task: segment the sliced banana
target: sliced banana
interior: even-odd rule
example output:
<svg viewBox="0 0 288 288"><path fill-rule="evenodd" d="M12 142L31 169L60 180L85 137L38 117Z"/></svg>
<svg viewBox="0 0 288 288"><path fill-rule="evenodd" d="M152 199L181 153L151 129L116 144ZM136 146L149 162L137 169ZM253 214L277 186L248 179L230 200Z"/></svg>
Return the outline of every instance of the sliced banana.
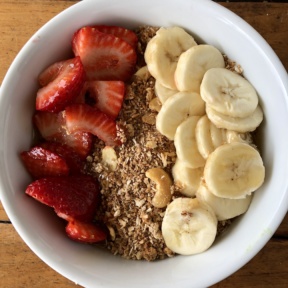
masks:
<svg viewBox="0 0 288 288"><path fill-rule="evenodd" d="M162 28L157 31L155 36L150 40L146 48L144 56L149 71L153 77L159 81L163 85L171 89L176 90L176 87L174 79L174 75L176 68L179 56L185 51L191 47L197 45L193 37L187 33L185 30L179 27Z"/></svg>
<svg viewBox="0 0 288 288"><path fill-rule="evenodd" d="M238 74L227 69L223 68L212 68L206 72L203 78L201 85L200 92L201 96L206 103L212 108L218 112L227 116L244 118L252 114L255 110L258 104L258 96L253 86L244 78Z"/></svg>
<svg viewBox="0 0 288 288"><path fill-rule="evenodd" d="M226 133L227 130L226 129L218 128L214 125L214 123L210 121L210 130L212 143L215 149L221 145L225 143L227 138Z"/></svg>
<svg viewBox="0 0 288 288"><path fill-rule="evenodd" d="M263 120L263 112L259 105L258 105L253 113L249 116L245 118L234 117L228 116L218 112L208 105L206 105L206 111L207 115L211 122L213 122L216 127L234 131L242 133L254 131L261 123Z"/></svg>
<svg viewBox="0 0 288 288"><path fill-rule="evenodd" d="M176 131L174 139L174 143L176 150L177 157L187 166L190 168L197 168L205 166L205 160L199 152L196 140L195 131L197 123L201 116L190 116L183 122L179 125Z"/></svg>
<svg viewBox="0 0 288 288"><path fill-rule="evenodd" d="M169 98L162 106L156 118L156 127L159 132L164 135L171 140L175 139L174 138L177 127L188 117L191 115L197 115L201 116L205 114L205 104L200 95L196 93L186 92L178 92Z"/></svg>
<svg viewBox="0 0 288 288"><path fill-rule="evenodd" d="M229 199L216 196L208 190L207 186L202 182L199 187L196 193L196 196L199 201L208 204L212 208L215 213L218 220L220 221L230 219L245 213L248 209L252 199L251 195L246 196L246 198L240 199Z"/></svg>
<svg viewBox="0 0 288 288"><path fill-rule="evenodd" d="M162 104L164 104L165 101L173 95L180 91L176 90L173 90L168 88L164 86L157 80L155 82L155 93L156 95L159 99Z"/></svg>
<svg viewBox="0 0 288 288"><path fill-rule="evenodd" d="M239 199L244 198L256 190L263 184L265 176L265 170L262 159L258 151L250 145L239 142L233 142L235 143L225 144L217 148L211 153L206 161L204 172L204 179L210 192L219 197L234 199Z"/></svg>
<svg viewBox="0 0 288 288"><path fill-rule="evenodd" d="M217 230L217 219L213 210L209 206L204 203L199 202L196 198L177 198L168 205L163 218L162 227L162 234L167 247L176 253L184 255L190 255L203 252L209 248L213 243L215 239Z"/></svg>
<svg viewBox="0 0 288 288"><path fill-rule="evenodd" d="M215 148L213 144L211 135L210 126L211 120L210 122L209 118L205 115L198 120L195 130L196 144L197 142L198 149L200 153L204 159L207 159L210 153L214 151Z"/></svg>
<svg viewBox="0 0 288 288"><path fill-rule="evenodd" d="M182 194L188 197L193 197L198 189L201 179L203 175L203 167L193 169L186 166L182 161L177 158L177 159L172 169L172 175L174 180L174 184L177 185L180 190L181 194Z"/></svg>
<svg viewBox="0 0 288 288"><path fill-rule="evenodd" d="M175 72L175 78L176 86L179 91L191 91L199 93L200 91L200 85L204 75L207 70L214 67L225 67L225 62L223 57L220 51L216 47L209 45L204 45L200 45L194 46L189 49L181 54L179 58Z"/></svg>

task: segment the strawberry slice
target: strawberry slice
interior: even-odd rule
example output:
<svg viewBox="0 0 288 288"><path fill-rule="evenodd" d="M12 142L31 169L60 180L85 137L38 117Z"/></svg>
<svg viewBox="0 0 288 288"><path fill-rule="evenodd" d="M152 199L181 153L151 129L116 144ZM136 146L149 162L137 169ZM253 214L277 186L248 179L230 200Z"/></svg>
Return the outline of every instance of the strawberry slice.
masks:
<svg viewBox="0 0 288 288"><path fill-rule="evenodd" d="M136 34L132 31L123 27L116 26L100 25L93 25L92 27L103 33L110 34L111 34L125 41L129 44L135 49L136 49L138 41L138 38Z"/></svg>
<svg viewBox="0 0 288 288"><path fill-rule="evenodd" d="M99 188L98 183L90 176L84 175L72 176L48 177L37 180L31 183L26 189L25 193L42 203L53 208L58 216L68 221L72 219L88 222L92 221L96 212L97 207L99 203Z"/></svg>
<svg viewBox="0 0 288 288"><path fill-rule="evenodd" d="M42 147L36 146L29 150L30 151L25 151L21 152L20 156L26 168L33 178L36 179L43 177L54 176L67 176L69 173L69 167L66 162L64 158L53 152Z"/></svg>
<svg viewBox="0 0 288 288"><path fill-rule="evenodd" d="M79 57L75 57L75 58L67 60L62 63L54 64L53 63L54 67L49 67L39 76L41 83L48 84L38 90L36 100L36 110L54 112L60 112L79 95L85 82L85 73L84 68ZM48 82L50 78L51 82Z"/></svg>
<svg viewBox="0 0 288 288"><path fill-rule="evenodd" d="M124 97L125 91L125 85L123 81L89 81L88 84L88 90L91 96L95 101L95 107L102 111L113 119L116 119L120 111Z"/></svg>
<svg viewBox="0 0 288 288"><path fill-rule="evenodd" d="M64 61L59 61L53 64L48 67L43 71L41 73L38 77L38 83L39 83L41 87L43 87L47 85L51 82L56 79L60 72L62 68L66 61L67 60L62 60Z"/></svg>
<svg viewBox="0 0 288 288"><path fill-rule="evenodd" d="M93 223L85 223L80 221L74 220L70 221L69 221L66 227L66 232L69 238L73 239L72 240L84 243L94 243L102 241L106 239L107 238L107 234L105 230L100 226Z"/></svg>
<svg viewBox="0 0 288 288"><path fill-rule="evenodd" d="M66 162L69 168L70 172L70 174L77 174L81 173L84 168L85 164L83 160L73 149L66 145L55 142L44 142L37 145L52 152L62 157Z"/></svg>
<svg viewBox="0 0 288 288"><path fill-rule="evenodd" d="M78 96L75 97L74 100L72 100L70 104L84 104L86 101L87 86L87 83L86 80L82 88L82 89L78 95Z"/></svg>
<svg viewBox="0 0 288 288"><path fill-rule="evenodd" d="M79 131L71 133L68 133L67 130L65 118L63 112L58 113L42 112L37 112L34 116L34 122L40 133L43 138L48 141L58 142L59 143L64 144L70 147L78 154L83 158L87 157L91 149L93 136L90 133Z"/></svg>
<svg viewBox="0 0 288 288"><path fill-rule="evenodd" d="M118 80L125 81L129 79L134 72L137 58L135 49L125 41L111 34L103 33L92 27L87 26L80 29L73 34L72 46L75 56L80 56L82 62L87 76L87 80Z"/></svg>
<svg viewBox="0 0 288 288"><path fill-rule="evenodd" d="M119 141L116 139L117 133L116 122L104 113L97 109L90 106L86 104L76 104L68 106L65 110L66 120L66 124L67 128L70 133L74 133L79 131L86 132L90 133L96 136L100 139L105 142L106 145L111 146L120 145Z"/></svg>

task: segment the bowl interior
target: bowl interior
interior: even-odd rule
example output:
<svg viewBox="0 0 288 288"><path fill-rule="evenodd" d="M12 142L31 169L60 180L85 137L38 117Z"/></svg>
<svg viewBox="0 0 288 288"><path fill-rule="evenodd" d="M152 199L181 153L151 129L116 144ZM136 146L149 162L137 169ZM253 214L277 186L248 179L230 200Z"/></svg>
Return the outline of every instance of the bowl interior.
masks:
<svg viewBox="0 0 288 288"><path fill-rule="evenodd" d="M287 182L288 162L288 129L280 129L284 123L288 123L287 94L288 88L287 74L276 55L259 34L246 23L234 14L212 1L183 0L173 1L159 1L99 0L97 1L83 1L63 12L50 21L31 38L18 55L9 70L2 84L0 103L0 130L2 135L0 141L1 200L8 215L20 235L31 249L44 261L54 269L71 280L86 287L163 287L207 287L230 275L251 259L264 245L272 235L285 215L288 204ZM181 26L194 35L197 41L214 45L243 68L245 77L254 85L259 95L265 118L258 135L258 144L262 154L266 168L266 182L257 192L247 213L241 217L222 235L218 238L212 248L201 254L187 257L181 256L153 263L129 261L109 254L108 252L85 245L78 244L68 240L64 232L64 223L56 216L52 210L24 195L24 190L31 180L19 160L19 152L30 147L33 137L31 118L33 113L38 74L51 63L68 57L71 53L71 38L74 31L81 27L95 23L121 25L132 28L145 24L155 26Z"/></svg>

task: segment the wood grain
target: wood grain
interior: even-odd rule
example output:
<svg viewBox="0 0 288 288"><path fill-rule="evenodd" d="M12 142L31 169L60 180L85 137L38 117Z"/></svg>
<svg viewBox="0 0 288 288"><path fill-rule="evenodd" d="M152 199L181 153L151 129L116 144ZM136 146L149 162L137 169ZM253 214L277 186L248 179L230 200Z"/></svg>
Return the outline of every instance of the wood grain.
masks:
<svg viewBox="0 0 288 288"><path fill-rule="evenodd" d="M8 218L0 202L0 287L6 288L39 287L59 287L63 288L80 287L54 271L38 258L26 245L18 235ZM44 24L54 16L79 1L39 0L30 1L6 0L0 0L0 74L0 84L13 60L21 48L32 35ZM239 287L288 287L288 216L287 214L281 225L268 243L254 258L241 269L228 278L213 286L214 288ZM256 3L224 2L221 4L237 14L254 27L272 47L282 62L287 71L288 69L288 3L274 3L260 2Z"/></svg>

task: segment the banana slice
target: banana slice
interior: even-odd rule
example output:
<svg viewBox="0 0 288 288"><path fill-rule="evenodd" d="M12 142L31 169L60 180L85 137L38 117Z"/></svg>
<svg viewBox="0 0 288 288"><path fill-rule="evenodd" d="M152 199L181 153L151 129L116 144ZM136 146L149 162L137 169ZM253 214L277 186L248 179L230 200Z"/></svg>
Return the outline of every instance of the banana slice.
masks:
<svg viewBox="0 0 288 288"><path fill-rule="evenodd" d="M225 115L233 117L238 117L243 118L251 115L255 110L258 104L258 97L256 92L253 86L244 78L238 74L227 69L223 68L212 68L206 72L203 78L201 85L200 92L201 96L206 103L212 108L218 112Z"/></svg>
<svg viewBox="0 0 288 288"><path fill-rule="evenodd" d="M209 206L204 203L200 203L196 198L177 198L168 205L163 218L162 227L162 234L167 247L176 253L184 255L190 255L203 252L209 248L213 243L215 239L217 230L217 219L213 210Z"/></svg>
<svg viewBox="0 0 288 288"><path fill-rule="evenodd" d="M162 26L157 32L155 36L149 41L144 54L145 61L151 74L155 79L159 80L161 84L171 89L176 90L176 87L174 79L174 75L176 68L179 56L185 51L191 47L197 45L193 37L181 28L177 27L163 28Z"/></svg>
<svg viewBox="0 0 288 288"><path fill-rule="evenodd" d="M168 88L164 86L157 80L155 82L155 93L156 95L159 99L162 104L164 104L165 101L173 95L180 91L176 90L173 90Z"/></svg>
<svg viewBox="0 0 288 288"><path fill-rule="evenodd" d="M207 186L202 182L201 183L196 193L196 196L199 201L208 204L214 211L218 220L220 221L230 219L245 213L248 209L252 199L252 196L250 195L245 198L241 199L229 199L216 196L208 190Z"/></svg>
<svg viewBox="0 0 288 288"><path fill-rule="evenodd" d="M209 45L198 45L192 47L180 55L175 72L175 78L176 86L179 91L191 91L199 93L200 91L200 85L204 75L207 70L214 67L220 67L224 68L225 66L224 58L219 50L213 46Z"/></svg>
<svg viewBox="0 0 288 288"><path fill-rule="evenodd" d="M211 153L206 161L204 172L204 179L210 192L219 197L234 199L239 199L244 198L256 190L263 184L265 176L265 170L262 159L258 151L250 145L244 143L234 142L235 143L225 144L217 148Z"/></svg>
<svg viewBox="0 0 288 288"><path fill-rule="evenodd" d="M182 161L177 158L177 159L172 169L172 175L174 180L174 184L176 184L180 189L181 194L182 194L188 197L192 197L196 195L195 194L199 186L203 173L204 168L203 167L192 169L186 166Z"/></svg>
<svg viewBox="0 0 288 288"><path fill-rule="evenodd" d="M205 166L205 160L199 152L198 147L196 141L195 131L197 123L201 116L190 116L183 122L179 125L176 131L174 139L174 143L176 150L177 157L189 168L197 168Z"/></svg>
<svg viewBox="0 0 288 288"><path fill-rule="evenodd" d="M210 121L210 130L212 143L215 149L225 143L227 138L226 133L227 130L226 129L218 128L214 125L214 123Z"/></svg>
<svg viewBox="0 0 288 288"><path fill-rule="evenodd" d="M178 92L165 101L156 118L156 127L159 132L164 135L171 140L175 139L174 138L177 127L188 117L191 115L197 115L201 116L205 114L205 104L200 95L196 93L184 92Z"/></svg>
<svg viewBox="0 0 288 288"><path fill-rule="evenodd" d="M205 115L198 120L195 130L195 134L197 146L200 153L204 159L207 159L210 153L214 151L214 146L212 142L211 132L210 130L210 126L211 120L210 122L209 118Z"/></svg>
<svg viewBox="0 0 288 288"><path fill-rule="evenodd" d="M249 116L245 118L234 117L228 116L218 112L208 105L206 105L206 111L207 115L211 122L213 122L216 127L234 131L242 133L254 131L261 123L263 119L263 114L262 110L259 105L258 105L253 113Z"/></svg>

